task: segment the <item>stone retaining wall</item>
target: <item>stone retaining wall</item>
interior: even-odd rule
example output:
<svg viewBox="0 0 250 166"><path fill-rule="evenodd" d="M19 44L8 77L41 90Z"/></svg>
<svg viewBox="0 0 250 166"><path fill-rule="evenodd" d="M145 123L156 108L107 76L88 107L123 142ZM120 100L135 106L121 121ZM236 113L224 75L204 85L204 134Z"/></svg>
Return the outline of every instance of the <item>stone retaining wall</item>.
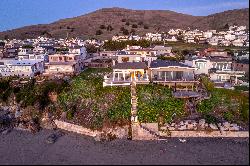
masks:
<svg viewBox="0 0 250 166"><path fill-rule="evenodd" d="M210 131L212 132L206 131L170 131L171 135L172 136L168 136L166 133L160 132L161 137L162 136L171 137L247 137L245 138L249 137L249 132L247 131L225 131L222 133L219 131Z"/></svg>
<svg viewBox="0 0 250 166"><path fill-rule="evenodd" d="M72 132L74 132L85 135L89 136L94 137L102 133L99 131L93 131L87 128L81 127L83 126L76 125L62 121L56 120L54 121L57 127L64 130Z"/></svg>

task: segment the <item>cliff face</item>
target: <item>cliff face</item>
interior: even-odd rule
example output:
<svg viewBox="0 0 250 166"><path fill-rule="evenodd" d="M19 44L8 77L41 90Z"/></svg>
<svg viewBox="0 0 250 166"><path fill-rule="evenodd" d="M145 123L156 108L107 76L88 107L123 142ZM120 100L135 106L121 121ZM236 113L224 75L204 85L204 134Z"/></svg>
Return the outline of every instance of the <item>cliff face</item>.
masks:
<svg viewBox="0 0 250 166"><path fill-rule="evenodd" d="M249 9L239 9L227 11L207 16L194 16L166 10L134 10L119 8L104 8L94 12L77 17L67 19L63 19L50 24L28 26L3 32L0 32L0 38L16 38L20 39L27 38L32 38L43 35L59 38L68 36L73 37L77 36L85 38L93 37L101 39L107 39L117 34L122 34L121 27L126 28L128 32L135 31L137 34L142 35L148 32L158 32L167 31L172 28L197 28L202 30L211 29L216 29L218 30L222 28L227 24L231 25L235 24L240 25L245 25L249 28ZM96 31L100 30L102 31L102 35L96 35ZM99 28L102 24L103 28Z"/></svg>

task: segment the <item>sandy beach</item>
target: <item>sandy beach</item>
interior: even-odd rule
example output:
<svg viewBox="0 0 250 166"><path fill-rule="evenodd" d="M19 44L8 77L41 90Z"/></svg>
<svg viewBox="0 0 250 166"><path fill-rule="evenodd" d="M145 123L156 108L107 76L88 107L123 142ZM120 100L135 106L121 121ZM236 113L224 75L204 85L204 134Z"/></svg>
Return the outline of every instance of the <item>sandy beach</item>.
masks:
<svg viewBox="0 0 250 166"><path fill-rule="evenodd" d="M140 141L116 140L109 142L95 142L93 138L87 137L72 133L67 133L61 137L53 144L46 144L46 138L55 131L47 130L43 130L35 134L23 131L14 130L6 135L0 133L0 164L10 165L17 164L100 164L109 164L113 165L120 164L215 164L219 165L226 164L242 164L246 165L249 164L249 139L247 138L194 138L187 138L185 143L180 142L178 138L173 138L161 141Z"/></svg>

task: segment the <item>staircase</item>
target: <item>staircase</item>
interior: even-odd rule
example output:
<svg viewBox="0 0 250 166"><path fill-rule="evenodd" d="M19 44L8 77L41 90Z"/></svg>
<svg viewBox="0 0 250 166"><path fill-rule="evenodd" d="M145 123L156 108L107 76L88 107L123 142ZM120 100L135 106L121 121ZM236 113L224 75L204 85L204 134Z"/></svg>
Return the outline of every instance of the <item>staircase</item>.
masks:
<svg viewBox="0 0 250 166"><path fill-rule="evenodd" d="M138 103L137 102L136 87L136 83L134 80L131 84L131 106L132 104L131 111L131 122L133 123L137 123L138 119L137 121L137 107Z"/></svg>

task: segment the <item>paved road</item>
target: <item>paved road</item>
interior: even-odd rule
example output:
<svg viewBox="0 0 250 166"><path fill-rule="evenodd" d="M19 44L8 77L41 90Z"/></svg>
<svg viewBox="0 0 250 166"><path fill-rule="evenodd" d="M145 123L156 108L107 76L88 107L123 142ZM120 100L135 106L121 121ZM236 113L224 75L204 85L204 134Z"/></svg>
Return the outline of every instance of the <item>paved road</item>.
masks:
<svg viewBox="0 0 250 166"><path fill-rule="evenodd" d="M34 135L24 131L14 131L6 135L0 135L0 164L109 164L113 165L118 164L221 164L249 164L249 138L244 138L237 139L229 138L188 138L186 142L182 143L176 138L169 139L166 141L140 141L116 140L109 142L96 142L91 138L81 136L77 134L69 133L59 138L55 144L47 144L45 140L54 131L44 130Z"/></svg>

